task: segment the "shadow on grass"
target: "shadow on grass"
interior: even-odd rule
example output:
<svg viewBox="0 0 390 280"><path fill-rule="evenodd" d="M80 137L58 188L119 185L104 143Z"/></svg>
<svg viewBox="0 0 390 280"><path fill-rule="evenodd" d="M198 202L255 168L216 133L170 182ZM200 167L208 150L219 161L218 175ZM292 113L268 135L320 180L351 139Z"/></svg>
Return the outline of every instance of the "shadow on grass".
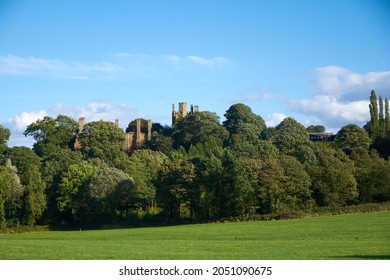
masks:
<svg viewBox="0 0 390 280"><path fill-rule="evenodd" d="M340 259L351 259L368 260L390 260L390 255L350 255L346 256L335 256L335 258Z"/></svg>

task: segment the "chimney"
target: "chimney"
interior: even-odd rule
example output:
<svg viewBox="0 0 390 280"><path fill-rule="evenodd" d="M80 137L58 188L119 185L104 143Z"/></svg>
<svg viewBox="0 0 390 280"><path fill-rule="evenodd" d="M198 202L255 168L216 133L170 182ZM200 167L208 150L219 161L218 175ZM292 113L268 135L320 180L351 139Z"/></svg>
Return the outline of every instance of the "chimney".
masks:
<svg viewBox="0 0 390 280"><path fill-rule="evenodd" d="M147 140L150 141L151 141L152 135L152 121L150 120L148 120L148 125Z"/></svg>
<svg viewBox="0 0 390 280"><path fill-rule="evenodd" d="M139 117L136 121L136 136L135 134L136 140L136 147L139 148L141 143L141 120Z"/></svg>
<svg viewBox="0 0 390 280"><path fill-rule="evenodd" d="M115 119L115 126L119 128L119 119Z"/></svg>
<svg viewBox="0 0 390 280"><path fill-rule="evenodd" d="M83 131L85 124L85 117L80 117L79 120L79 133Z"/></svg>

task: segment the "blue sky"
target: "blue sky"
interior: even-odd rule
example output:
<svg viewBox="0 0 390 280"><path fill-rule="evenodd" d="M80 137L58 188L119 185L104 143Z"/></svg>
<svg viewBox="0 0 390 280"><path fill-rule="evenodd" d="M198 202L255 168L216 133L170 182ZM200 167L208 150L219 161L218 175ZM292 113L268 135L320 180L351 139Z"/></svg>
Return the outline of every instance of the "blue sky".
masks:
<svg viewBox="0 0 390 280"><path fill-rule="evenodd" d="M292 116L306 126L313 124L324 124L328 131L336 132L342 126L351 123L362 125L368 121L368 101L371 89L375 89L378 95L390 98L390 1L368 0L287 1L279 0L206 1L202 0L176 1L134 1L130 0L98 1L0 0L0 123L11 130L9 145L31 145L33 140L22 135L26 125L46 115L66 114L76 119L84 115L88 121L103 119L109 121L119 118L122 128L137 117L149 118L156 122L171 125L171 103L185 102L199 105L200 109L215 112L221 117L232 104L243 103L251 107L253 112L263 117L268 126L275 126L286 116Z"/></svg>

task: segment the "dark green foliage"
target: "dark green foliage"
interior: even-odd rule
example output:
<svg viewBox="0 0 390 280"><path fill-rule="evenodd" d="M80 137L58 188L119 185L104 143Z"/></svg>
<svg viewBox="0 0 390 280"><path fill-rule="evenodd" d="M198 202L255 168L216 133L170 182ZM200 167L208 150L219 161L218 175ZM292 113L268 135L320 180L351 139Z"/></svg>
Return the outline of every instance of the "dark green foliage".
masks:
<svg viewBox="0 0 390 280"><path fill-rule="evenodd" d="M310 133L324 133L325 131L325 127L322 125L311 125L307 127L307 131Z"/></svg>
<svg viewBox="0 0 390 280"><path fill-rule="evenodd" d="M77 136L81 149L75 152L73 146L78 126L71 118L59 115L55 120L49 116L28 126L24 134L35 138L34 150L24 147L7 148L10 131L0 125L0 223L2 227L26 225L33 226L38 223L78 227L112 224L118 225L152 221L161 224L171 223L184 220L195 221L251 219L258 215L274 217L290 217L312 210L315 206L338 209L346 205L390 201L390 163L383 158L389 150L390 132L389 100L380 98L377 102L375 91L371 93L370 106L371 121L365 127L368 133L354 124L344 126L337 134L334 142L310 142L308 132L323 132L325 128L320 125L305 127L292 118L285 118L276 128L266 128L264 120L244 104L233 104L225 114L226 119L221 126L219 116L210 112L198 112L177 119L172 128L157 123L153 125L152 140L139 149L128 154L123 151L125 133L113 123L101 121L88 123ZM141 132L147 132L147 120L142 120ZM128 131L135 131L135 120L128 125Z"/></svg>
<svg viewBox="0 0 390 280"><path fill-rule="evenodd" d="M334 142L337 147L341 149L347 154L350 155L353 150L357 149L361 149L368 150L371 143L368 133L363 129L358 126L353 124L349 124L341 128L337 134Z"/></svg>
<svg viewBox="0 0 390 280"><path fill-rule="evenodd" d="M299 147L299 146L306 145L310 146L309 136L307 131L305 127L301 124L292 118L286 118L277 126L274 134L273 135L272 140L276 147L283 153L290 155L294 155Z"/></svg>
<svg viewBox="0 0 390 280"><path fill-rule="evenodd" d="M6 227L5 211L5 203L7 199L9 199L10 195L11 183L11 176L6 168L2 166L0 166L0 229L2 229Z"/></svg>
<svg viewBox="0 0 390 280"><path fill-rule="evenodd" d="M253 113L250 107L243 104L235 104L228 109L224 115L226 119L223 123L223 125L231 135L241 135L245 140L249 141L253 141L258 140L262 132L266 127L264 120L259 116Z"/></svg>
<svg viewBox="0 0 390 280"><path fill-rule="evenodd" d="M381 96L379 96L379 111L378 108L378 103L376 94L374 90L371 92L369 109L370 111L370 120L365 127L369 134L372 141L372 147L378 151L380 155L386 158L390 156L390 124L389 107L389 103L387 98L385 99L385 103L383 106L383 100Z"/></svg>
<svg viewBox="0 0 390 280"><path fill-rule="evenodd" d="M30 179L29 174L29 169L34 166L39 170L41 165L41 161L40 157L35 154L32 150L26 147L11 147L7 153L7 157L11 160L12 164L16 166L18 171L19 176L22 184L26 186L29 182Z"/></svg>
<svg viewBox="0 0 390 280"><path fill-rule="evenodd" d="M7 149L7 143L9 139L10 135L10 133L9 129L4 127L5 126L0 125L0 164L2 164L2 163L5 158L3 155L3 154Z"/></svg>
<svg viewBox="0 0 390 280"><path fill-rule="evenodd" d="M46 189L45 184L41 179L41 175L37 166L33 165L29 167L27 174L28 181L26 185L24 200L25 200L23 219L24 224L30 226L34 225L41 217L46 207L46 197L45 193Z"/></svg>
<svg viewBox="0 0 390 280"><path fill-rule="evenodd" d="M258 203L258 209L261 214L284 213L289 211L307 209L312 206L311 192L310 188L311 184L311 180L304 168L296 159L290 156L282 156L278 158L272 158L257 164L257 174L252 175L253 178L257 178L256 187L256 191Z"/></svg>
<svg viewBox="0 0 390 280"><path fill-rule="evenodd" d="M98 167L92 165L87 163L82 163L70 165L66 171L62 173L61 180L57 192L57 199L56 199L58 210L60 211L62 218L70 222L76 221L82 219L87 214L89 206L89 199L87 189L93 175L98 171Z"/></svg>
<svg viewBox="0 0 390 280"><path fill-rule="evenodd" d="M21 183L16 166L12 165L11 159L7 159L6 165L6 169L7 169L11 177L9 198L5 202L5 214L9 225L16 225L20 224L22 217L23 199L25 188Z"/></svg>
<svg viewBox="0 0 390 280"><path fill-rule="evenodd" d="M125 133L132 132L136 132L136 127L137 119L136 119L132 121L128 124L128 126L125 131L127 132ZM147 133L148 131L148 120L144 119L141 119L141 125L140 130L141 128L141 133Z"/></svg>
<svg viewBox="0 0 390 280"><path fill-rule="evenodd" d="M39 120L29 125L26 129L24 133L25 136L31 136L37 141L34 145L33 150L40 156L47 156L54 152L58 149L73 149L74 144L76 139L76 134L78 130L78 125L76 121L69 117L63 115L59 115L56 119L46 116L41 120Z"/></svg>
<svg viewBox="0 0 390 280"><path fill-rule="evenodd" d="M137 150L132 153L129 159L128 170L128 174L134 179L135 185L137 188L140 200L140 204L139 207L146 211L151 209L155 205L156 191L156 186L155 182L158 175L162 167L164 162L167 158L164 154L160 152L156 152L149 150Z"/></svg>
<svg viewBox="0 0 390 280"><path fill-rule="evenodd" d="M85 125L83 131L80 133L79 138L82 147L81 152L88 158L98 158L108 163L114 163L116 159L122 155L123 144L125 139L124 132L113 123L112 122L98 121L96 122L92 122Z"/></svg>
<svg viewBox="0 0 390 280"><path fill-rule="evenodd" d="M172 137L175 149L181 146L183 146L187 151L191 145L195 145L199 143L205 143L210 136L225 140L227 139L229 134L225 128L219 124L219 117L215 113L207 112L200 112L198 113L191 114L186 117L178 119L174 124L173 127Z"/></svg>
<svg viewBox="0 0 390 280"><path fill-rule="evenodd" d="M363 149L356 149L351 155L351 159L354 161L356 169L355 176L359 193L359 201L364 203L371 202L382 202L390 200L390 166L389 162L380 157L377 152L373 150L369 152Z"/></svg>
<svg viewBox="0 0 390 280"><path fill-rule="evenodd" d="M322 206L345 205L356 202L358 196L357 185L354 175L355 169L352 161L340 150L332 147L325 143L317 143L314 150L319 164L308 167L308 172L311 177L313 196L318 206Z"/></svg>

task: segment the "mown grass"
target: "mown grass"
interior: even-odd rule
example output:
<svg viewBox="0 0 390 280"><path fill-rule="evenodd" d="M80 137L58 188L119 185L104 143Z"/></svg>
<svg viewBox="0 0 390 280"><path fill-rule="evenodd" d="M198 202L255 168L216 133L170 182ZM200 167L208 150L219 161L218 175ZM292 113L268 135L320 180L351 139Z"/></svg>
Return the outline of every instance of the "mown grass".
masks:
<svg viewBox="0 0 390 280"><path fill-rule="evenodd" d="M250 222L202 224L165 227L83 231L56 231L0 235L0 259L56 259L140 259L144 260L153 259L214 259L276 259L280 260L289 259L305 260L310 259L390 259L390 211L383 212L362 213L289 220Z"/></svg>

